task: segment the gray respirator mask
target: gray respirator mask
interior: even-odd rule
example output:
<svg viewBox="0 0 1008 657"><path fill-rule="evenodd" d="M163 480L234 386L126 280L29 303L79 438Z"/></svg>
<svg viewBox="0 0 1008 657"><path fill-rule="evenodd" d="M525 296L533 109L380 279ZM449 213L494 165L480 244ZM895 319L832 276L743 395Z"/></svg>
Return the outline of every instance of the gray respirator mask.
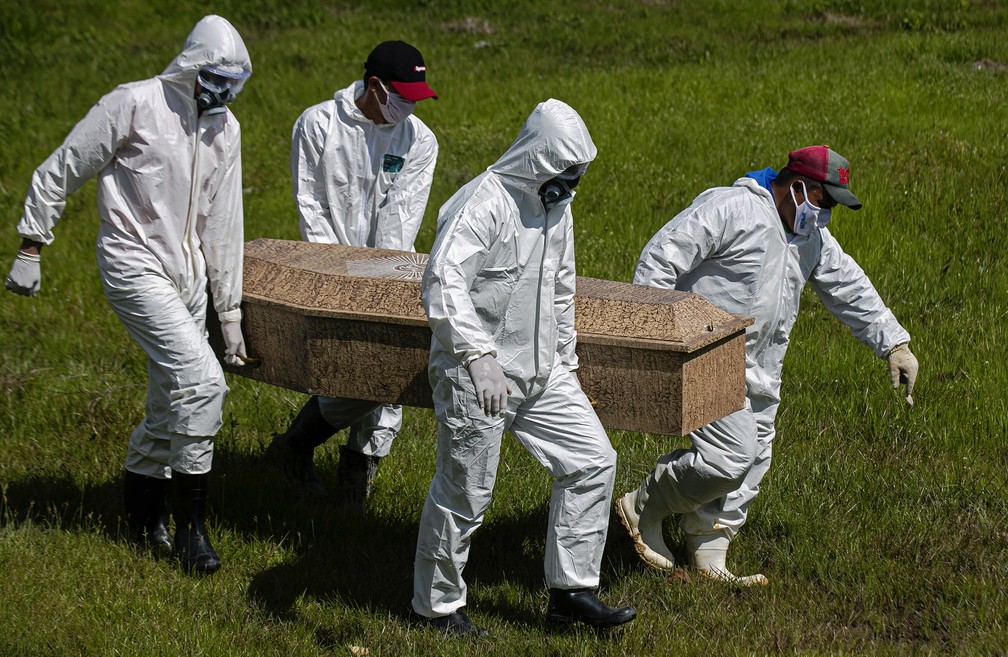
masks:
<svg viewBox="0 0 1008 657"><path fill-rule="evenodd" d="M198 111L202 115L210 115L224 113L226 105L234 100L243 87L245 81L250 73L233 74L214 68L207 67L199 70L197 77L201 89L195 96Z"/></svg>
<svg viewBox="0 0 1008 657"><path fill-rule="evenodd" d="M544 207L548 211L556 207L569 203L573 196L572 190L576 187L587 168L587 164L571 166L562 173L542 184L539 190L539 195Z"/></svg>

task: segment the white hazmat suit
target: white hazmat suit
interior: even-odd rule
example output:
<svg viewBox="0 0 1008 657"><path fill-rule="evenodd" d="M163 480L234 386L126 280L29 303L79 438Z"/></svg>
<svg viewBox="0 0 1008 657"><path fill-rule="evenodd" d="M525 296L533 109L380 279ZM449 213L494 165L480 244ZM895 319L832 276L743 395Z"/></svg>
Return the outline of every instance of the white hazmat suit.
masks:
<svg viewBox="0 0 1008 657"><path fill-rule="evenodd" d="M783 224L768 186L777 173L767 169L737 180L733 186L708 189L668 223L646 245L638 261L633 282L700 294L727 312L756 318L746 333L746 408L691 432L692 447L663 456L636 493L637 515L646 503L653 518L682 513L680 524L691 550L709 540L731 541L745 522L747 510L770 466L775 417L780 400L782 367L790 333L797 317L802 289L808 282L829 311L880 357L911 338L879 296L866 275L824 226L804 237L788 232ZM765 186L751 176L769 175Z"/></svg>
<svg viewBox="0 0 1008 657"><path fill-rule="evenodd" d="M608 523L608 506L614 481L616 453L576 379L574 312L575 276L572 214L567 203L546 211L538 193L541 185L571 167L593 161L597 151L583 122L573 108L551 99L537 106L506 153L483 173L460 189L440 210L436 238L424 276L423 299L433 333L429 370L439 428L436 470L422 513L416 554L413 607L419 615L433 619L451 614L466 604L466 585L462 577L472 537L490 504L504 430L508 430L553 476L544 572L549 587L562 590L597 586ZM481 409L467 366L486 354L497 358L511 390L502 416L490 416Z"/></svg>
<svg viewBox="0 0 1008 657"><path fill-rule="evenodd" d="M97 263L108 301L128 331L147 354L149 381L144 419L132 433L125 467L131 472L160 479L169 478L172 470L197 475L211 470L213 436L221 425L221 411L227 388L221 367L208 344L205 326L208 281L221 323L233 323L241 320L243 225L239 124L230 110L198 116L194 95L197 71L209 65L241 76L252 72L249 56L241 37L224 18L209 15L195 26L182 51L160 76L121 85L100 99L57 149L35 170L18 230L23 238L49 245L54 239L52 232L69 195L96 175L100 225L97 242Z"/></svg>
<svg viewBox="0 0 1008 657"><path fill-rule="evenodd" d="M436 137L420 119L412 115L400 123L377 124L363 114L354 101L366 91L363 82L358 81L336 93L333 99L307 108L295 123L292 137L291 168L302 239L310 242L414 251L414 243L426 207L438 152ZM347 447L370 456L385 457L401 425L402 412L400 405L381 405L363 419L351 425ZM319 406L323 416L332 426L344 426L348 420L343 401L319 396Z"/></svg>

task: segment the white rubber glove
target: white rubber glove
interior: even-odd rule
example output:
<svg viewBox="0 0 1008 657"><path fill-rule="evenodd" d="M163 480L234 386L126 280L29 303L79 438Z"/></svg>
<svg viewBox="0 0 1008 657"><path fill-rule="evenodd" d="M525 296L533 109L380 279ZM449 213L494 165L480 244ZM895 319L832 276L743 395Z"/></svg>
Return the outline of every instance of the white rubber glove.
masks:
<svg viewBox="0 0 1008 657"><path fill-rule="evenodd" d="M496 416L504 412L507 406L507 397L511 390L507 382L503 369L494 356L487 354L472 361L468 366L468 372L474 384L477 400L482 410L489 416Z"/></svg>
<svg viewBox="0 0 1008 657"><path fill-rule="evenodd" d="M225 348L225 355L224 360L226 364L234 366L243 366L245 361L243 359L247 357L245 344L241 329L241 321L223 322L221 328L224 340Z"/></svg>
<svg viewBox="0 0 1008 657"><path fill-rule="evenodd" d="M39 292L41 283L40 256L19 251L8 276L5 285L7 289L19 295L35 297Z"/></svg>
<svg viewBox="0 0 1008 657"><path fill-rule="evenodd" d="M908 343L903 343L893 348L887 356L890 372L891 384L894 389L898 389L901 383L906 384L906 399L908 404L913 405L912 393L918 370L918 361L909 348Z"/></svg>

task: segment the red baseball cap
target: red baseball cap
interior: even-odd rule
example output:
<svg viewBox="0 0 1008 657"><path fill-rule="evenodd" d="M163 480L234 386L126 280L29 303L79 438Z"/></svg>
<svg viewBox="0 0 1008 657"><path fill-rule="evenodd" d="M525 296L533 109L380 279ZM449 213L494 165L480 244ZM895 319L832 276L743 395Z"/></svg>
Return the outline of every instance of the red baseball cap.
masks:
<svg viewBox="0 0 1008 657"><path fill-rule="evenodd" d="M859 210L863 205L849 189L849 164L847 160L825 145L816 145L802 148L789 153L789 159L786 167L793 172L821 183L829 196L837 202L854 210Z"/></svg>
<svg viewBox="0 0 1008 657"><path fill-rule="evenodd" d="M414 47L402 41L386 41L375 47L370 53L364 66L367 75L375 75L381 80L390 84L398 94L410 101L415 102L428 98L438 99L437 93L425 82L426 67L420 52Z"/></svg>

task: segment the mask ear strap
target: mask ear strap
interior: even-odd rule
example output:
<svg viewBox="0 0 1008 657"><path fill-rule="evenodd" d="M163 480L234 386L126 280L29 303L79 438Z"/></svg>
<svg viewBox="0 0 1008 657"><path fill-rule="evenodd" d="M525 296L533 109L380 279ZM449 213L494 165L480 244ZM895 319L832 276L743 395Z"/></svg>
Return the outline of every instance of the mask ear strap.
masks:
<svg viewBox="0 0 1008 657"><path fill-rule="evenodd" d="M822 207L812 202L808 195L807 190L805 190L805 202L812 207L818 210L822 210ZM823 188L823 193L825 196L825 191Z"/></svg>
<svg viewBox="0 0 1008 657"><path fill-rule="evenodd" d="M795 181L801 184L803 193L803 202L807 201L808 198L806 185L805 185L804 181L799 179ZM800 205L797 200L795 193L794 183L789 187L791 195L796 207Z"/></svg>

